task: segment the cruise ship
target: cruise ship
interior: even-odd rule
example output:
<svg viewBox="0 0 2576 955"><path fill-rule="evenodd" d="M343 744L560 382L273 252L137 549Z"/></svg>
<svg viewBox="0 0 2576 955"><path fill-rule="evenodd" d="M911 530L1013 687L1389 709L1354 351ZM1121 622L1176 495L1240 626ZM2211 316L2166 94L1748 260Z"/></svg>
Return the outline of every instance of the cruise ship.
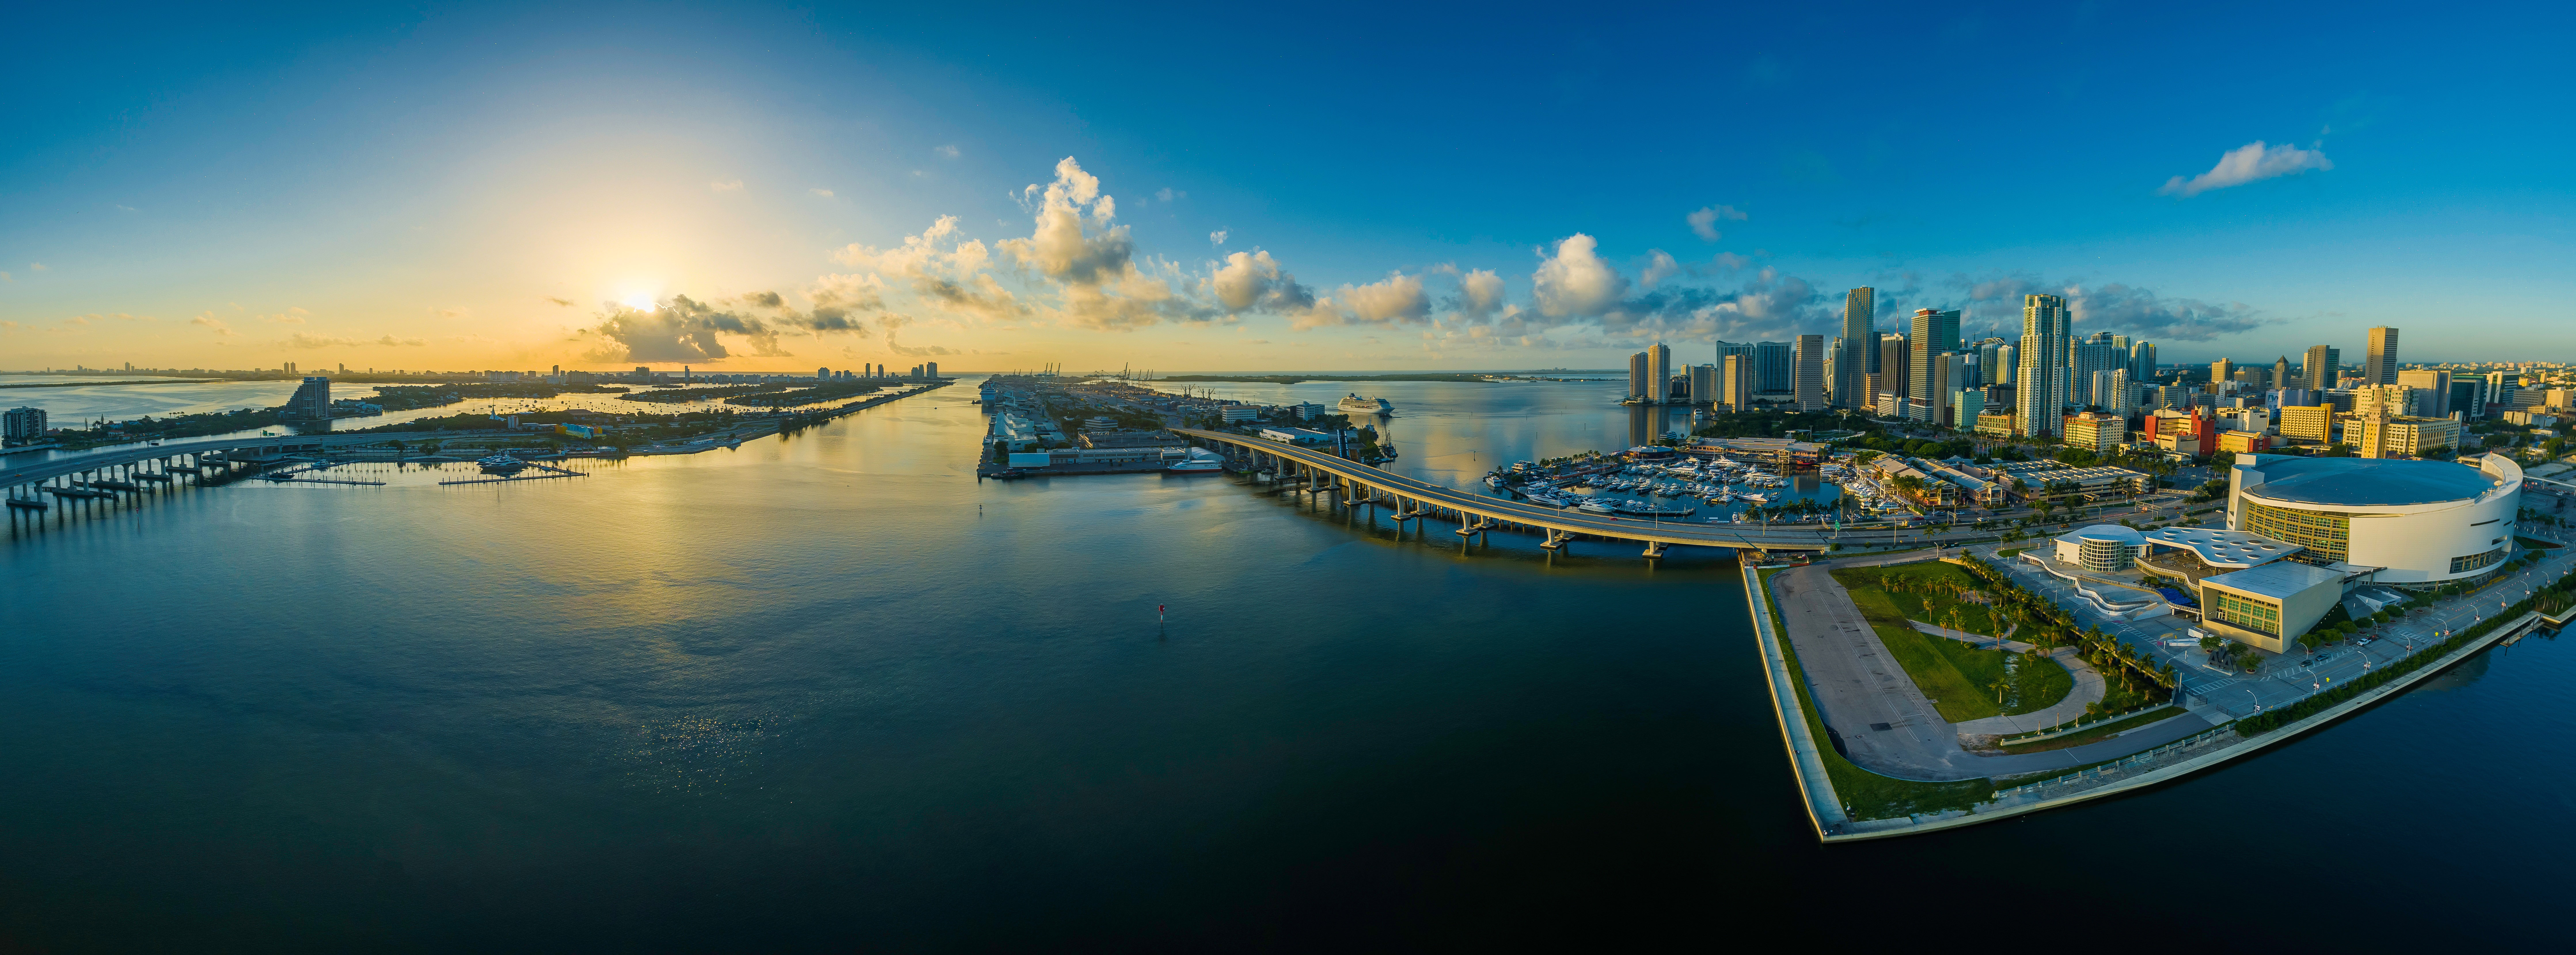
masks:
<svg viewBox="0 0 2576 955"><path fill-rule="evenodd" d="M1381 398L1364 398L1352 392L1338 403L1339 410L1350 413L1384 416L1392 416L1392 404Z"/></svg>

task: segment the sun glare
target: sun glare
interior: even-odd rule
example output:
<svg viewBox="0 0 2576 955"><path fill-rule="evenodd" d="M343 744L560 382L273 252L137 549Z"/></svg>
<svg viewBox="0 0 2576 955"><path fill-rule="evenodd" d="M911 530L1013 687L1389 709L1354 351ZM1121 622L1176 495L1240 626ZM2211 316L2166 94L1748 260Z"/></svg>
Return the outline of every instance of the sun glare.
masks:
<svg viewBox="0 0 2576 955"><path fill-rule="evenodd" d="M653 311L657 303L648 295L634 294L626 297L619 303L629 308L640 311Z"/></svg>

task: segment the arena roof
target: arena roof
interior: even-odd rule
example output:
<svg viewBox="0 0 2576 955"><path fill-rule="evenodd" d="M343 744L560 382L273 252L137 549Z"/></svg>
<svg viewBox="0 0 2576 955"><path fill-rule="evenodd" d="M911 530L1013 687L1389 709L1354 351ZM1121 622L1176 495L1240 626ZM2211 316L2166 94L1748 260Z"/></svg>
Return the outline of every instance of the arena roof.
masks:
<svg viewBox="0 0 2576 955"><path fill-rule="evenodd" d="M2354 458L2310 458L2264 455L2246 471L2259 476L2262 482L2244 487L2243 491L2271 500L2333 506L2393 506L2437 503L2472 499L2498 486L2499 482L2477 468L2447 462Z"/></svg>
<svg viewBox="0 0 2576 955"><path fill-rule="evenodd" d="M2305 549L2298 545L2275 540L2249 532L2209 528L2167 527L2144 533L2145 542L2158 545L2190 549L2206 565L2223 568L2248 568L2280 559Z"/></svg>

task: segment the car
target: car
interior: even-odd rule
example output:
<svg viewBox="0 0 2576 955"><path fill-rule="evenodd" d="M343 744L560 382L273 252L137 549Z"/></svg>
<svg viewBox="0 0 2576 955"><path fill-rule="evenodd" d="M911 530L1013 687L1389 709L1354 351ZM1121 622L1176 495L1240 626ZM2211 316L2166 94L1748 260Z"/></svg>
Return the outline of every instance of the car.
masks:
<svg viewBox="0 0 2576 955"><path fill-rule="evenodd" d="M2299 664L2303 667L2307 667L2311 666L2316 662L2316 658L2312 657L2307 658L2303 658Z"/></svg>

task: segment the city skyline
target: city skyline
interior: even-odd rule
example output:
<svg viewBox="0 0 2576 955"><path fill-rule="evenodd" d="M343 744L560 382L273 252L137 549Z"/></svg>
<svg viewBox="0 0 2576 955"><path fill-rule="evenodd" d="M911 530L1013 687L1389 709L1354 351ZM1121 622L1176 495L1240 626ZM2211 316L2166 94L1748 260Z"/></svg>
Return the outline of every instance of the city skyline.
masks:
<svg viewBox="0 0 2576 955"><path fill-rule="evenodd" d="M1186 45L1225 21L1147 31L1179 53L1162 63L1100 67L1068 49L1115 31L1079 17L971 44L938 12L856 22L831 13L665 9L598 24L574 12L495 9L216 20L176 9L82 69L43 50L11 66L34 105L16 107L26 150L0 166L0 187L19 197L0 240L0 341L15 368L109 366L615 367L663 361L750 369L945 359L962 369L1149 367L1174 371L1610 367L1642 345L1835 337L1839 288L1874 287L1873 328L1888 332L1916 309L1960 310L1965 337L2011 333L2024 293L2066 296L2077 338L2102 330L2160 342L2170 363L2289 354L2321 342L2361 355L2367 326L2458 325L2413 356L2430 361L2576 346L2565 321L2568 193L2544 160L2568 125L2520 106L2565 66L2494 50L2471 72L2355 25L2305 23L2240 85L2105 73L2086 65L2103 48L2209 50L2219 44L2145 11L2052 15L2015 23L1879 9L1864 52L1894 54L1920 34L2036 50L2069 84L2026 94L2009 70L1970 64L1908 90L1836 72L1825 54L1769 40L1713 66L1636 55L1641 33L1699 32L1614 19L1564 30L1505 22L1473 28L1485 43L1571 42L1537 95L1444 82L1468 55L1357 56L1343 82L1248 81L1279 118L1377 139L1370 164L1334 162L1348 147L1281 136L1196 79L1229 57ZM1735 102L1747 126L1662 128L1652 149L1611 152L1547 139L1499 159L1481 146L1521 122L1653 124L1665 110L1617 91L1643 85ZM1993 164L1944 128L2047 127L2078 163ZM1730 34L1786 35L1827 14L1703 15ZM1392 108L1369 98L1390 85L1438 91L1446 107ZM1263 34L1263 51L1318 42L1322 26ZM219 66L175 54L211 40L238 52ZM2115 131L2065 121L2085 108L2130 117ZM2493 129L2514 129L2518 148L2461 150ZM1169 90L1170 102L1140 103L1137 84ZM78 11L38 27L88 30ZM276 111L260 90L309 105ZM1332 35L1361 49L1399 41Z"/></svg>

